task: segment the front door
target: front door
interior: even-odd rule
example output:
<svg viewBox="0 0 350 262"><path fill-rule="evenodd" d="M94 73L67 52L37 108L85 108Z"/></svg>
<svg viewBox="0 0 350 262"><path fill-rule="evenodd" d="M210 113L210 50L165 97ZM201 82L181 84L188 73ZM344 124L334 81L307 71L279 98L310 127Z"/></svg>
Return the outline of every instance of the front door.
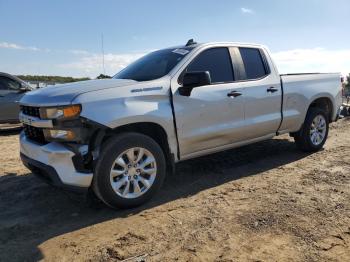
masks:
<svg viewBox="0 0 350 262"><path fill-rule="evenodd" d="M238 84L234 82L234 76L230 54L227 48L221 47L217 48L206 49L195 57L185 70L186 72L201 71L206 71L210 72L212 84L194 88L190 96L184 96L180 95L177 89L181 84L181 80L171 82L178 86L173 87L173 100L175 115L181 158L191 157L191 155L199 154L203 151L230 144L239 141L241 132L244 125L244 89ZM232 93L237 93L240 95L232 95Z"/></svg>

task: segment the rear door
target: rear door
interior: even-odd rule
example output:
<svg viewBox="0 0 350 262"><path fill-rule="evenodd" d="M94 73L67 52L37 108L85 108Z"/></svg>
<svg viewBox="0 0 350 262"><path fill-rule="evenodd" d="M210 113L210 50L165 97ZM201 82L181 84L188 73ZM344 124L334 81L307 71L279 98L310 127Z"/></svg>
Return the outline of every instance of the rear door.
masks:
<svg viewBox="0 0 350 262"><path fill-rule="evenodd" d="M245 89L245 135L244 139L248 140L270 135L275 135L281 122L282 89L281 91L280 77L274 68L270 68L268 61L269 58L265 56L263 50L256 48L250 48L240 47L236 49L237 59L242 66L240 68L240 80L242 85Z"/></svg>
<svg viewBox="0 0 350 262"><path fill-rule="evenodd" d="M14 121L18 120L19 110L19 101L23 94L20 90L21 84L18 82L14 80L4 76L0 76L0 120L1 122L10 121Z"/></svg>
<svg viewBox="0 0 350 262"><path fill-rule="evenodd" d="M234 82L234 73L229 50L225 47L214 47L200 52L184 70L183 72L200 71L209 71L213 84L194 88L189 97L180 95L176 90L181 84L181 79L176 77L172 80L173 100L178 137L181 156L183 158L200 155L202 151L209 151L215 148L237 142L240 138L240 133L244 125L244 98L243 94L244 90ZM232 92L239 93L233 95Z"/></svg>

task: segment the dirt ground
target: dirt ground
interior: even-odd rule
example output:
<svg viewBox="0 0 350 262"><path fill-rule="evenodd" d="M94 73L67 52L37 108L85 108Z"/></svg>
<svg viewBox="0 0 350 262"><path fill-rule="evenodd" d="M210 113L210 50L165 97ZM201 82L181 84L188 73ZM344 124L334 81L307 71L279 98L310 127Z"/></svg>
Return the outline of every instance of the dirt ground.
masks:
<svg viewBox="0 0 350 262"><path fill-rule="evenodd" d="M333 124L324 150L313 154L298 152L291 138L285 135L272 140L184 162L178 165L176 174L168 177L163 188L151 202L137 209L116 211L97 205L93 207L87 205L83 196L65 193L44 184L23 167L19 160L18 131L5 131L0 134L0 261L117 261L135 257L127 261L334 261L350 261L350 120L342 120Z"/></svg>

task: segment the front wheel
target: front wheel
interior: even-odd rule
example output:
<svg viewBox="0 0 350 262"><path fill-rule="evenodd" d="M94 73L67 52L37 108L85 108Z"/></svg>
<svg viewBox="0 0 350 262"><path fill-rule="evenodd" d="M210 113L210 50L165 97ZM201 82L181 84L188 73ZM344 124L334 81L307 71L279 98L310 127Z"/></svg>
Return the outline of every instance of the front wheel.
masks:
<svg viewBox="0 0 350 262"><path fill-rule="evenodd" d="M329 128L329 123L328 118L325 112L318 108L310 108L308 112L304 123L301 129L294 137L297 147L302 150L308 152L313 152L317 151L321 149L325 143L327 139Z"/></svg>
<svg viewBox="0 0 350 262"><path fill-rule="evenodd" d="M128 208L137 206L142 204L151 198L158 190L161 186L166 174L166 166L164 154L160 146L150 137L136 133L124 133L108 140L106 145L103 149L96 166L93 182L93 189L98 197L109 206L115 208Z"/></svg>

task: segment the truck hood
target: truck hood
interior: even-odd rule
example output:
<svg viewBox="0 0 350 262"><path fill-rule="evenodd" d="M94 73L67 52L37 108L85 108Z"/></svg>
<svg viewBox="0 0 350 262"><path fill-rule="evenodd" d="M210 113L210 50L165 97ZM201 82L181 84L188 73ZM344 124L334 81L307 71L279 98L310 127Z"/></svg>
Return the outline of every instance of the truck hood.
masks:
<svg viewBox="0 0 350 262"><path fill-rule="evenodd" d="M94 91L111 88L120 88L135 84L137 82L133 80L115 79L105 79L101 80L91 80L53 86L50 86L26 93L19 103L29 105L52 106L62 105L70 103L75 97L81 94Z"/></svg>

